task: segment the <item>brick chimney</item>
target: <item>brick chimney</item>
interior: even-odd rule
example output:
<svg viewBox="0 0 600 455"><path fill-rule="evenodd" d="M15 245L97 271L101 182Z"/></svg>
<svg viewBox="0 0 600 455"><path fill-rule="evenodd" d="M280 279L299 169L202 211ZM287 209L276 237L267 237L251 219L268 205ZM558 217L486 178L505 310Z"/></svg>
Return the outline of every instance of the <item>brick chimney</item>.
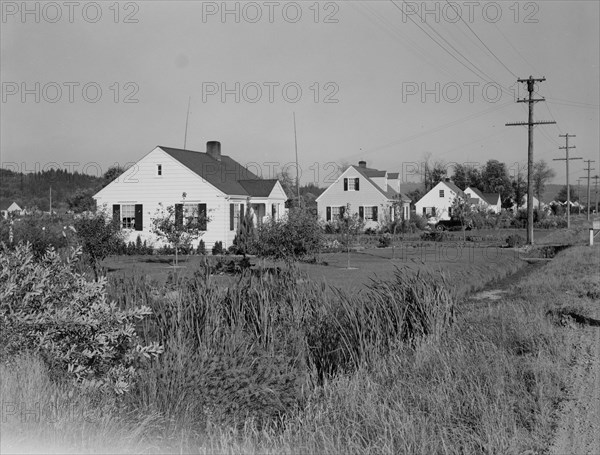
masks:
<svg viewBox="0 0 600 455"><path fill-rule="evenodd" d="M206 144L206 153L213 158L218 161L221 161L221 145L219 141L208 141Z"/></svg>
<svg viewBox="0 0 600 455"><path fill-rule="evenodd" d="M359 167L362 168L366 168L367 163L365 163L367 162L362 160L358 162Z"/></svg>

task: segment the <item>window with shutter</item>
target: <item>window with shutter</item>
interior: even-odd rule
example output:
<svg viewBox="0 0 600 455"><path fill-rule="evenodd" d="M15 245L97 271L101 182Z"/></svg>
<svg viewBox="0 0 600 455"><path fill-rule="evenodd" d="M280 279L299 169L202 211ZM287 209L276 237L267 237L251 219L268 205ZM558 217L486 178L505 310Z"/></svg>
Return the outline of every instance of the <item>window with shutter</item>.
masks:
<svg viewBox="0 0 600 455"><path fill-rule="evenodd" d="M355 178L355 190L358 191L359 191L359 178Z"/></svg>
<svg viewBox="0 0 600 455"><path fill-rule="evenodd" d="M143 229L143 205L141 204L136 204L135 207L135 230L140 231L144 230Z"/></svg>
<svg viewBox="0 0 600 455"><path fill-rule="evenodd" d="M348 178L345 178L343 179L344 191L348 191Z"/></svg>
<svg viewBox="0 0 600 455"><path fill-rule="evenodd" d="M208 230L207 229L207 204L203 203L199 203L201 204L198 204L199 226L199 230L204 231Z"/></svg>
<svg viewBox="0 0 600 455"><path fill-rule="evenodd" d="M326 221L331 221L332 217L332 208L330 207L326 207Z"/></svg>
<svg viewBox="0 0 600 455"><path fill-rule="evenodd" d="M365 207L361 206L359 208L359 217L360 219L364 219L365 217L364 212L364 208Z"/></svg>

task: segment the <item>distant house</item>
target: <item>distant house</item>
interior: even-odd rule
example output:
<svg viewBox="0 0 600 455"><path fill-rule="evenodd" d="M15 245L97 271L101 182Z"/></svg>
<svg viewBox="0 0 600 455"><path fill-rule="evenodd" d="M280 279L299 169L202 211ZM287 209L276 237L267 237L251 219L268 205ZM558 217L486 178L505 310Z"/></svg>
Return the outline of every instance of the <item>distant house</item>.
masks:
<svg viewBox="0 0 600 455"><path fill-rule="evenodd" d="M549 208L548 205L542 202L540 206L539 201L534 195L532 198L534 209L537 209L539 206L542 210L546 210ZM515 202L512 207L513 212L515 212L520 209L526 209L527 207L527 195L523 196L523 201L521 205L519 207Z"/></svg>
<svg viewBox="0 0 600 455"><path fill-rule="evenodd" d="M416 213L425 217L434 217L440 220L449 220L452 215L451 208L456 197L460 196L466 199L466 195L461 189L448 179L438 183L415 204L416 208Z"/></svg>
<svg viewBox="0 0 600 455"><path fill-rule="evenodd" d="M500 194L496 193L484 193L476 188L469 187L464 190L465 195L469 198L469 202L484 209L492 211L494 213L500 213L501 209L501 199Z"/></svg>
<svg viewBox="0 0 600 455"><path fill-rule="evenodd" d="M388 221L402 219L407 221L410 217L410 199L400 193L400 184L399 173L388 173L387 171L368 168L366 161L359 161L358 166L351 165L316 199L319 218L329 222L343 216L348 205L350 206L350 215L358 214L365 222L365 228L375 228Z"/></svg>
<svg viewBox="0 0 600 455"><path fill-rule="evenodd" d="M4 201L0 201L0 212L2 217L6 218L10 215L20 215L23 213L23 209L15 202Z"/></svg>
<svg viewBox="0 0 600 455"><path fill-rule="evenodd" d="M210 219L201 238L209 248L220 240L225 248L232 245L240 221L246 210L251 209L257 224L269 219L279 219L284 216L286 195L279 181L275 179L268 180L262 179L230 157L221 154L221 144L215 140L207 143L206 153L202 152L158 146L143 157L116 179L94 195L98 207L104 207L127 235L127 239L135 239L139 234L142 239L157 240L151 231L151 219L161 207L175 206L175 217L205 215Z"/></svg>

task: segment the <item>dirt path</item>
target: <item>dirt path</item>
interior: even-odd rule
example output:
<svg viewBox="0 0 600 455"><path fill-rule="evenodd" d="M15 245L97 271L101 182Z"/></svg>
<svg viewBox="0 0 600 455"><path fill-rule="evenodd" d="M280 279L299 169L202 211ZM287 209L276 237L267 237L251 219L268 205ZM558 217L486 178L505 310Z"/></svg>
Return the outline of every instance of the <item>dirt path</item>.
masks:
<svg viewBox="0 0 600 455"><path fill-rule="evenodd" d="M558 423L553 443L550 448L549 455L576 455L585 454L596 455L600 454L600 328L592 327L578 327L571 331L571 338L574 360L571 371L568 389L569 398L562 403L558 412Z"/></svg>

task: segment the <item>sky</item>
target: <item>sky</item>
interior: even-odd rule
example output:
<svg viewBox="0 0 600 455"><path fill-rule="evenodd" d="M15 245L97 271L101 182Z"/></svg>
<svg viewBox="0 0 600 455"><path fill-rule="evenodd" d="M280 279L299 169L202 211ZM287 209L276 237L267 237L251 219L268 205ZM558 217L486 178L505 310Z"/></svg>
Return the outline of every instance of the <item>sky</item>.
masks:
<svg viewBox="0 0 600 455"><path fill-rule="evenodd" d="M0 59L2 90L0 109L0 160L3 168L27 172L54 167L100 175L111 165L135 162L158 145L204 151L206 141L220 140L223 154L261 168L265 179L284 168L295 175L294 115L302 183L330 184L339 166L365 160L369 167L401 172L403 181L417 181L418 166L428 157L435 162L484 164L489 158L506 162L512 174L527 163L527 127L505 127L506 122L527 122L527 104L515 101L528 95L518 78L547 78L536 84L536 97L547 101L534 103L534 121L557 121L556 125L536 125L534 135L534 158L547 160L557 173L553 183L565 183L565 162L551 160L565 157L563 133L573 134L571 155L593 160L594 176L600 167L599 113L600 97L600 1L489 2L411 2L387 1L211 2L192 1L2 2ZM570 163L571 184L585 175L583 159Z"/></svg>

